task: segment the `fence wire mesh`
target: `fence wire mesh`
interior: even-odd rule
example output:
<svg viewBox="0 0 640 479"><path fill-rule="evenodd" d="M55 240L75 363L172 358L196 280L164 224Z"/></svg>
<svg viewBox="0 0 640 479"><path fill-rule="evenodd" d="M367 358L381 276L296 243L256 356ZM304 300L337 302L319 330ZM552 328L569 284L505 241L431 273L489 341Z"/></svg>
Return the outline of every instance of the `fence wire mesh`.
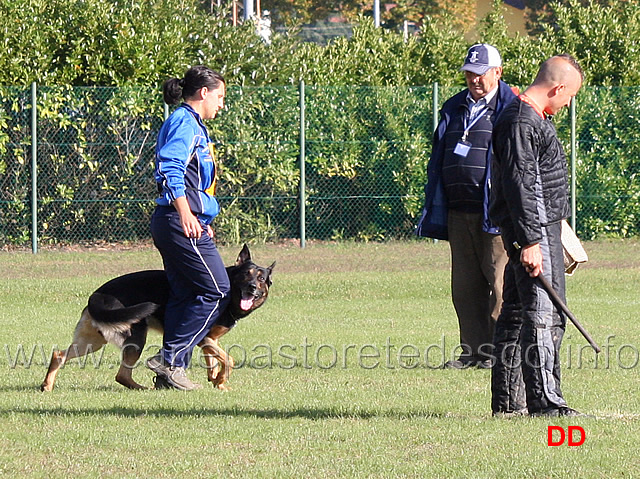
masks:
<svg viewBox="0 0 640 479"><path fill-rule="evenodd" d="M229 88L226 110L208 126L217 143L219 175L218 197L223 210L214 223L218 239L224 242L267 241L289 238L375 240L411 237L421 209L434 121L434 101L437 108L459 89L426 87L293 87ZM111 242L133 242L150 238L149 219L154 206L153 162L155 139L166 112L158 90L144 87L116 88L40 87L36 89L0 87L0 245L28 246L36 236L40 244ZM640 87L584 88L577 97L576 139L576 223L579 236L586 239L608 236L632 236L640 233ZM569 113L561 113L554 120L567 152L571 151ZM303 165L306 181L302 196L299 189ZM301 201L305 201L305 218L301 223ZM36 177L32 177L33 160L37 160ZM32 107L32 94L36 99L35 113ZM36 185L34 205L32 185Z"/></svg>

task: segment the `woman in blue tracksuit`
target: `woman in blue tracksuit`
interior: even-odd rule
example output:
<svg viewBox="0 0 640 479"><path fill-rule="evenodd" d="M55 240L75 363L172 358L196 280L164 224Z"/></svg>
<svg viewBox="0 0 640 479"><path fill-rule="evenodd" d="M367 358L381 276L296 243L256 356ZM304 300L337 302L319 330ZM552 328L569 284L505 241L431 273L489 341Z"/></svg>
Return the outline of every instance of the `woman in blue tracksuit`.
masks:
<svg viewBox="0 0 640 479"><path fill-rule="evenodd" d="M147 366L157 374L156 387L167 386L188 391L200 387L187 378L185 371L189 364L193 349L205 336L224 310L229 298L229 278L212 238L213 234L210 223L220 210L214 194L216 169L213 147L203 120L213 119L224 104L226 88L223 76L204 66L194 66L188 70L182 79L174 78L167 80L162 87L165 103L176 104L182 102L161 127L157 140L155 177L159 193L151 222L151 231L154 243L161 255L170 286L170 296L165 310L163 347L158 354L147 361Z"/></svg>

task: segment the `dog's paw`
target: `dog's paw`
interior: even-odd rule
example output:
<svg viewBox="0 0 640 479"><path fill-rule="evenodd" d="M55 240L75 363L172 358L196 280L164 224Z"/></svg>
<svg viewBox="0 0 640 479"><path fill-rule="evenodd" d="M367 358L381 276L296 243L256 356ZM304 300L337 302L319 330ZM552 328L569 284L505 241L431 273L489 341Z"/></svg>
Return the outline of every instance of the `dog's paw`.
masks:
<svg viewBox="0 0 640 479"><path fill-rule="evenodd" d="M219 375L210 380L214 388L223 391L230 391L231 389L228 385L227 387L226 381L222 374L219 374Z"/></svg>

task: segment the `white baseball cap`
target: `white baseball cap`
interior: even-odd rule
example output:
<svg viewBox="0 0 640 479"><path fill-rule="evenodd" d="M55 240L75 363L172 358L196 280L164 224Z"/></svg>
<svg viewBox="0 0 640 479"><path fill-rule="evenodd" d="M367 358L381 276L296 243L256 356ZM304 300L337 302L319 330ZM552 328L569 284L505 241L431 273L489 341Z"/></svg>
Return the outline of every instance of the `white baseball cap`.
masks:
<svg viewBox="0 0 640 479"><path fill-rule="evenodd" d="M469 48L468 52L463 65L460 70L463 71L469 71L478 75L484 75L489 69L502 66L502 61L499 52L494 46L484 43L482 44L476 44Z"/></svg>

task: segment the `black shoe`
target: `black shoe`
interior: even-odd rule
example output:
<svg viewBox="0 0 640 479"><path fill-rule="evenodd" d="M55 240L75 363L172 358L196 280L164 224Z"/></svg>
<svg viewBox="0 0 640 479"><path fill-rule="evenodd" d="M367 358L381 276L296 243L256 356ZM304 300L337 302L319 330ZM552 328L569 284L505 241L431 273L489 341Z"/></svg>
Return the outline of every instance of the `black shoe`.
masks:
<svg viewBox="0 0 640 479"><path fill-rule="evenodd" d="M568 407L560 407L559 410L559 415L563 417L575 417L592 418L596 416L593 416L588 414L582 413L572 408Z"/></svg>
<svg viewBox="0 0 640 479"><path fill-rule="evenodd" d="M525 408L521 409L520 409L513 411L504 411L492 412L492 416L496 418L507 418L522 417L529 416L528 410Z"/></svg>
<svg viewBox="0 0 640 479"><path fill-rule="evenodd" d="M470 367L476 366L477 361L471 358L459 358L459 359L448 361L444 364L443 369L466 369Z"/></svg>
<svg viewBox="0 0 640 479"><path fill-rule="evenodd" d="M484 360L480 360L476 361L476 367L479 369L492 369L493 363L494 362L490 359L486 359Z"/></svg>
<svg viewBox="0 0 640 479"><path fill-rule="evenodd" d="M556 407L551 407L536 411L530 412L530 417L559 417L560 415L560 409Z"/></svg>
<svg viewBox="0 0 640 479"><path fill-rule="evenodd" d="M561 407L550 407L539 411L531 412L530 415L532 417L594 417L580 412L567 406L563 406Z"/></svg>
<svg viewBox="0 0 640 479"><path fill-rule="evenodd" d="M158 375L153 378L153 380L154 386L156 390L173 389L175 389L169 383L164 376Z"/></svg>

